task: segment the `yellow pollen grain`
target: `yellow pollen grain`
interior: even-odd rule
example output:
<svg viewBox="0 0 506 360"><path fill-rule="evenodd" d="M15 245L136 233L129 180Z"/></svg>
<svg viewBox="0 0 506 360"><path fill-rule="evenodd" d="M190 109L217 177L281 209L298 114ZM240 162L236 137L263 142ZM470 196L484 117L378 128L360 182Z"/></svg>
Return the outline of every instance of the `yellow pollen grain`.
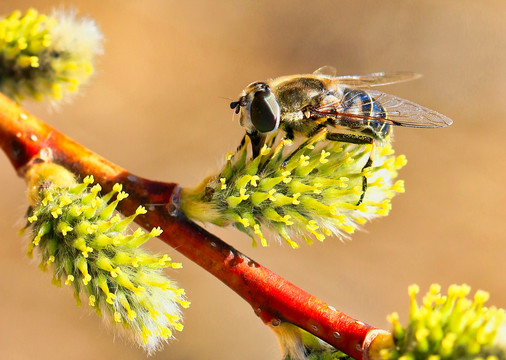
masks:
<svg viewBox="0 0 506 360"><path fill-rule="evenodd" d="M234 154L235 153L229 152L228 151L225 157L226 160L229 161L233 158Z"/></svg>
<svg viewBox="0 0 506 360"><path fill-rule="evenodd" d="M52 254L48 259L46 263L48 264L46 265L50 265L50 264L55 262L55 258Z"/></svg>
<svg viewBox="0 0 506 360"><path fill-rule="evenodd" d="M294 195L293 193L292 200L293 198L292 203L293 205L297 205L301 203L300 202L298 199L301 195L301 193L295 193Z"/></svg>
<svg viewBox="0 0 506 360"><path fill-rule="evenodd" d="M140 206L136 209L135 214L138 215L146 214L147 212L146 208L141 205L142 206Z"/></svg>
<svg viewBox="0 0 506 360"><path fill-rule="evenodd" d="M148 340L151 335L151 331L149 331L143 324L142 326L142 340L144 344L147 344L148 342Z"/></svg>
<svg viewBox="0 0 506 360"><path fill-rule="evenodd" d="M364 177L368 178L372 176L373 174L373 169L370 167L366 167L368 168L363 169L362 174Z"/></svg>
<svg viewBox="0 0 506 360"><path fill-rule="evenodd" d="M301 166L307 166L309 163L309 161L308 161L310 157L305 155L301 155L299 159L299 162Z"/></svg>
<svg viewBox="0 0 506 360"><path fill-rule="evenodd" d="M320 158L320 163L324 164L328 162L329 160L328 161L327 157L330 156L330 152L326 152L326 151L322 149L321 155Z"/></svg>
<svg viewBox="0 0 506 360"><path fill-rule="evenodd" d="M96 297L94 295L90 295L89 298L89 302L88 302L90 306L94 307L96 304Z"/></svg>
<svg viewBox="0 0 506 360"><path fill-rule="evenodd" d="M164 265L165 267L167 263L170 263L171 258L166 254L165 254L158 260L158 264L163 267Z"/></svg>
<svg viewBox="0 0 506 360"><path fill-rule="evenodd" d="M339 225L340 228L349 234L353 234L355 230L355 227L351 225Z"/></svg>
<svg viewBox="0 0 506 360"><path fill-rule="evenodd" d="M250 184L255 187L257 187L258 183L257 185L257 181L261 180L260 179L260 177L256 175L253 175L250 180Z"/></svg>
<svg viewBox="0 0 506 360"><path fill-rule="evenodd" d="M54 200L54 199L51 193L48 193L42 201L42 204L45 206L50 202Z"/></svg>
<svg viewBox="0 0 506 360"><path fill-rule="evenodd" d="M129 195L129 194L123 191L122 191L117 194L117 200L121 201L122 200L126 199Z"/></svg>
<svg viewBox="0 0 506 360"><path fill-rule="evenodd" d="M70 285L74 280L74 276L72 275L68 275L66 281L65 280L65 285Z"/></svg>
<svg viewBox="0 0 506 360"><path fill-rule="evenodd" d="M223 190L227 188L226 182L226 178L220 178L221 186L221 190Z"/></svg>
<svg viewBox="0 0 506 360"><path fill-rule="evenodd" d="M306 226L307 229L310 230L317 230L319 227L316 222L315 220L310 220Z"/></svg>
<svg viewBox="0 0 506 360"><path fill-rule="evenodd" d="M378 177L375 181L368 183L368 187L376 186L379 187L383 187L385 184L385 179L384 181L383 177Z"/></svg>
<svg viewBox="0 0 506 360"><path fill-rule="evenodd" d="M261 150L260 153L263 156L267 155L270 152L271 148L270 148L266 145L264 145Z"/></svg>
<svg viewBox="0 0 506 360"><path fill-rule="evenodd" d="M111 270L110 273L111 277L115 278L119 275L121 271L119 267L116 268Z"/></svg>
<svg viewBox="0 0 506 360"><path fill-rule="evenodd" d="M347 177L340 177L338 180L338 185L342 190L342 188L346 188L348 186L349 178Z"/></svg>
<svg viewBox="0 0 506 360"><path fill-rule="evenodd" d="M248 219L240 217L238 220L244 227L249 227L250 224Z"/></svg>
<svg viewBox="0 0 506 360"><path fill-rule="evenodd" d="M91 275L87 274L88 275L85 275L82 281L84 285L86 285L90 282L92 278L91 279Z"/></svg>
<svg viewBox="0 0 506 360"><path fill-rule="evenodd" d="M119 322L117 323L121 322L121 314L119 312L115 312L114 314L114 318L115 322Z"/></svg>
<svg viewBox="0 0 506 360"><path fill-rule="evenodd" d="M362 225L366 223L367 221L367 219L362 217L357 217L356 219L355 217L355 222L356 220L357 224Z"/></svg>
<svg viewBox="0 0 506 360"><path fill-rule="evenodd" d="M170 329L166 328L161 328L160 330L161 336L165 339L167 339L172 336L172 331Z"/></svg>
<svg viewBox="0 0 506 360"><path fill-rule="evenodd" d="M290 215L286 215L279 220L285 223L285 224L289 226L295 224L290 220L288 220L292 217Z"/></svg>
<svg viewBox="0 0 506 360"><path fill-rule="evenodd" d="M475 295L474 298L475 303L482 304L489 300L490 294L487 292L482 290L478 290Z"/></svg>
<svg viewBox="0 0 506 360"><path fill-rule="evenodd" d="M292 175L290 171L286 171L281 174L283 178L283 183L287 184L291 182L292 178L288 176Z"/></svg>
<svg viewBox="0 0 506 360"><path fill-rule="evenodd" d="M89 185L93 183L94 182L94 178L93 175L89 175L87 176L83 179L83 183L87 185Z"/></svg>
<svg viewBox="0 0 506 360"><path fill-rule="evenodd" d="M58 216L62 214L62 210L59 206L55 206L51 212L51 214L55 219L59 217Z"/></svg>
<svg viewBox="0 0 506 360"><path fill-rule="evenodd" d="M82 251L82 255L86 258L88 258L88 254L91 252L93 252L93 248L89 247L86 247L85 250Z"/></svg>
<svg viewBox="0 0 506 360"><path fill-rule="evenodd" d="M106 302L110 303L108 304L112 304L114 303L115 295L111 293L107 293L109 294L106 294Z"/></svg>
<svg viewBox="0 0 506 360"><path fill-rule="evenodd" d="M249 195L246 194L246 190L245 188L241 188L240 190L239 199L242 200L240 201L245 200L249 198Z"/></svg>
<svg viewBox="0 0 506 360"><path fill-rule="evenodd" d="M403 167L407 164L407 159L405 155L399 155L399 156L395 158L394 164L394 168L397 170L401 169Z"/></svg>
<svg viewBox="0 0 506 360"><path fill-rule="evenodd" d="M284 237L282 234L283 239L294 249L298 249L300 247L299 244L292 240L289 236L285 235Z"/></svg>
<svg viewBox="0 0 506 360"><path fill-rule="evenodd" d="M380 157L381 157L390 155L394 153L393 148L389 142L386 146L380 148L380 153L379 151Z"/></svg>
<svg viewBox="0 0 506 360"><path fill-rule="evenodd" d="M274 196L274 195L276 192L276 190L275 189L271 189L268 193L268 199L273 202L276 200Z"/></svg>
<svg viewBox="0 0 506 360"><path fill-rule="evenodd" d="M39 58L36 56L31 56L30 59L30 66L33 68L38 68L40 64L39 63Z"/></svg>
<svg viewBox="0 0 506 360"><path fill-rule="evenodd" d="M22 50L26 49L27 46L27 42L25 37L22 37L17 40L17 45L18 49Z"/></svg>
<svg viewBox="0 0 506 360"><path fill-rule="evenodd" d="M318 182L313 185L313 193L316 194L321 194L321 190L320 190L323 186L323 184Z"/></svg>
<svg viewBox="0 0 506 360"><path fill-rule="evenodd" d="M434 295L438 294L441 290L441 285L434 283L433 285L432 283L429 290L430 294Z"/></svg>
<svg viewBox="0 0 506 360"><path fill-rule="evenodd" d="M254 233L260 238L261 244L264 248L265 247L267 246L267 242L263 235L262 230L261 232L260 226L259 224L255 224L253 228L254 229Z"/></svg>
<svg viewBox="0 0 506 360"><path fill-rule="evenodd" d="M404 193L405 191L405 185L404 180L399 180L395 182L395 184L391 187L391 191L392 190L398 193Z"/></svg>
<svg viewBox="0 0 506 360"><path fill-rule="evenodd" d="M418 329L415 334L415 337L419 342L427 338L427 337L430 333L428 329L426 328L420 328L422 329Z"/></svg>
<svg viewBox="0 0 506 360"><path fill-rule="evenodd" d="M441 342L441 347L446 350L451 350L453 347L457 337L458 336L454 333L448 333Z"/></svg>
<svg viewBox="0 0 506 360"><path fill-rule="evenodd" d="M408 287L408 293L410 297L410 298L414 298L419 292L420 289L418 285L414 284Z"/></svg>

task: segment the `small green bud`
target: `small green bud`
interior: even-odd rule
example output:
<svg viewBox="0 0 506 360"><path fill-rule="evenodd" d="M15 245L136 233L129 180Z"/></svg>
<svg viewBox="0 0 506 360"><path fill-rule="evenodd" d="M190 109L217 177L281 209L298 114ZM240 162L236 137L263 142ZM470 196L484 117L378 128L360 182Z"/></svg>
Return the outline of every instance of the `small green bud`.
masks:
<svg viewBox="0 0 506 360"><path fill-rule="evenodd" d="M314 240L323 241L327 236L336 235L341 238L346 238L367 221L380 216L386 216L391 208L391 199L395 194L404 192L403 181L394 182L399 170L406 162L404 155L396 157L390 144L378 145L372 151L370 146L358 145L322 140L320 134L311 139L306 146L298 148L281 141L272 149L265 146L255 159L248 159L247 152L249 139L233 154L227 154L225 166L219 174L208 178L195 189L183 189L181 200L182 210L189 218L222 226L233 225L253 238L253 246L259 239L263 247L268 245L263 231L271 233L275 239L282 239L296 249L300 238L311 244ZM372 167L363 169L372 152L374 151ZM367 177L367 188L364 195L363 179Z"/></svg>
<svg viewBox="0 0 506 360"><path fill-rule="evenodd" d="M467 298L471 288L466 285L459 286L455 285L450 286L447 296L440 295L440 285L434 284L423 298L423 303L418 305L415 298L419 290L417 285L409 287L410 305L409 324L403 329L399 323L397 314L393 314L386 318L393 324L393 333L394 347L380 351L383 360L408 359L446 359L451 360L470 359L488 359L493 360L506 359L506 344L499 333L505 330L506 322L505 310L494 307L487 308L483 306L488 298L488 293L479 290L474 297L474 301Z"/></svg>
<svg viewBox="0 0 506 360"><path fill-rule="evenodd" d="M18 10L6 17L0 17L0 91L19 102L27 97L38 100L49 99L55 102L68 98L72 94L77 92L78 88L88 80L94 71L93 65L95 56L102 52L102 35L93 21L86 18L76 19L74 12L66 13L62 11L55 11L49 16L39 14L35 9L30 9L24 15Z"/></svg>
<svg viewBox="0 0 506 360"><path fill-rule="evenodd" d="M164 268L181 268L181 263L173 263L167 255L152 255L138 246L150 239L161 234L161 228L155 228L147 234L139 229L132 233L127 226L139 215L147 211L141 206L135 214L121 221L114 212L117 203L127 196L117 184L110 193L101 197L99 193L101 187L96 185L90 188L94 178L88 176L83 183L78 183L72 174L62 167L54 164L44 163L34 165L27 173L30 203L29 216L32 238L29 244L29 255L36 248L41 256L41 269L51 268L54 272L53 283L59 285L63 284L73 287L77 303L81 303L81 297L85 298L84 303L93 307L99 316L105 315L115 324L121 324L139 344L149 352L156 350L162 342L173 337L173 330L182 331L180 308L190 305L184 296L184 290L180 289L162 273Z"/></svg>

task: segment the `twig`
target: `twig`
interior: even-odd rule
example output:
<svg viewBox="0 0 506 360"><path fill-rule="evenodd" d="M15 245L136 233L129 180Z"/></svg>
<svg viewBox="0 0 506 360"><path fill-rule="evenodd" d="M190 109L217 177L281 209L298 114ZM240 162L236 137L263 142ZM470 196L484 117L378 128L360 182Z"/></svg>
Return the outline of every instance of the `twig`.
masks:
<svg viewBox="0 0 506 360"><path fill-rule="evenodd" d="M336 310L322 301L297 287L244 255L186 218L179 210L179 198L180 188L177 184L152 181L135 176L123 169L87 149L41 121L4 96L0 94L0 144L20 177L35 161L51 161L62 165L82 177L92 174L102 186L105 192L109 191L115 183L121 183L130 196L121 202L119 210L126 215L132 214L139 205L145 205L150 210L147 214L137 217L136 221L143 227L148 228L159 226L163 229L162 240L211 273L227 285L250 304L258 316L267 324L274 326L282 321L290 322L317 336L347 354L359 360L368 358L369 345L377 335L385 333L354 319ZM150 208L148 204L167 204Z"/></svg>

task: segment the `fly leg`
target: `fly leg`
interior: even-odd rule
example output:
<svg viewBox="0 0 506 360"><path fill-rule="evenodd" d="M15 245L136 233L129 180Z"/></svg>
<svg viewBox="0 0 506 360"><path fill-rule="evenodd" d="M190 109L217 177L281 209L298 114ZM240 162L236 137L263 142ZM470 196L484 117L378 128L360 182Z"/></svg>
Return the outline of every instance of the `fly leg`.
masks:
<svg viewBox="0 0 506 360"><path fill-rule="evenodd" d="M350 134L331 133L327 133L327 139L331 141L335 141L344 142L355 144L368 144L373 145L368 159L366 163L361 170L362 174L366 169L371 167L373 162L374 146L374 142L373 138L366 136ZM356 205L360 205L363 201L368 185L367 178L363 175L362 184L362 193Z"/></svg>
<svg viewBox="0 0 506 360"><path fill-rule="evenodd" d="M279 154L281 154L287 142L289 143L289 142L293 141L294 137L293 131L289 130L288 132L287 130L285 136L281 138L279 142L274 149L271 155L270 156L271 159L276 157L277 156L282 156ZM266 164L267 165L268 161L265 161L264 163L260 165L258 172L258 173L262 174L265 169ZM269 147L272 147L277 137L277 136L273 137L270 143Z"/></svg>
<svg viewBox="0 0 506 360"><path fill-rule="evenodd" d="M283 170L286 167L288 163L295 154L300 150L311 144L319 141L320 140L324 139L328 131L326 127L322 124L322 125L316 128L308 135L308 139L307 139L283 161L282 166Z"/></svg>
<svg viewBox="0 0 506 360"><path fill-rule="evenodd" d="M265 142L266 137L265 134L259 132L255 130L250 133L247 133L247 134L251 141L252 147L252 157L253 159L257 157L260 153L260 151L263 146ZM243 145L243 141L245 141L244 137L242 142L241 140L241 146L240 144L239 148Z"/></svg>
<svg viewBox="0 0 506 360"><path fill-rule="evenodd" d="M236 150L236 154L238 152L245 146L246 142L246 137L248 136L247 132L243 137L239 145Z"/></svg>

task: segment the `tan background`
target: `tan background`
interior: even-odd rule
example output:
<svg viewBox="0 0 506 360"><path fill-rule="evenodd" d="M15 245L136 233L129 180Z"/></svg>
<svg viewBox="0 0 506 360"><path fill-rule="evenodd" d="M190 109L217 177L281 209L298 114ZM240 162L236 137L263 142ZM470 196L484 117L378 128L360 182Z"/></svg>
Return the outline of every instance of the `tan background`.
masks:
<svg viewBox="0 0 506 360"><path fill-rule="evenodd" d="M392 215L374 222L345 245L335 238L296 251L274 244L268 249L250 249L250 240L237 231L209 228L213 232L279 274L352 316L380 327L389 327L384 316L397 309L404 320L407 312L406 287L415 281L425 290L430 283L465 283L491 291L491 303L506 308L505 183L506 13L505 1L274 1L166 1L162 0L84 1L1 1L0 15L32 6L44 12L62 3L96 19L105 35L105 56L99 60L97 75L79 99L55 112L39 104L26 104L28 109L91 149L140 175L190 186L219 166L225 152L234 148L243 134L239 124L233 121L226 97L235 98L241 89L252 81L285 74L310 72L323 65L334 65L340 74L356 74L380 71L412 70L426 75L419 81L389 87L385 90L420 103L450 116L456 123L450 128L439 130L396 129L396 150L407 155L409 164L400 174L406 181L407 193L394 199ZM0 243L0 359L144 359L144 352L117 338L84 308L77 308L68 289L58 289L50 285L50 276L41 272L25 255L25 241L16 235L26 205L23 183L15 175L4 155L0 156L0 228L3 234ZM276 338L265 328L247 304L220 282L163 244L152 241L150 248L169 253L184 264L184 270L171 274L186 290L193 304L185 314L185 332L152 359L280 359Z"/></svg>

